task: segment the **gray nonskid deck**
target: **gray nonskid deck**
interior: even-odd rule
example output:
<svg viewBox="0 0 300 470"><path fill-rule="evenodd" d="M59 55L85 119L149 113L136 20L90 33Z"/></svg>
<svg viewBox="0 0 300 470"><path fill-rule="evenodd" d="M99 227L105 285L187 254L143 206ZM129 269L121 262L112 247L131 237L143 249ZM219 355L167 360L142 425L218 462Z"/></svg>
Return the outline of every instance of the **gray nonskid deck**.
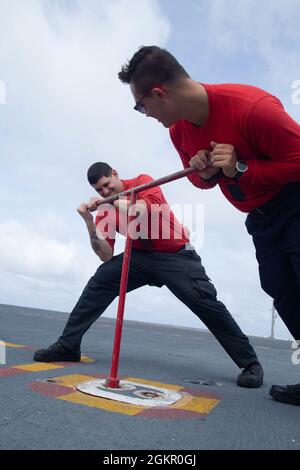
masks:
<svg viewBox="0 0 300 470"><path fill-rule="evenodd" d="M207 415L199 415L198 419L147 417L138 414L130 415L56 399L52 396L45 396L32 391L32 384L51 378L79 374L86 375L109 374L114 333L114 320L101 317L84 337L82 351L95 362L66 365L60 369L40 371L30 371L11 376L0 376L1 401L0 406L0 449L131 449L160 450L243 449L300 449L300 408L275 402L267 396L270 385L274 383L295 383L300 381L300 365L294 365L291 360L292 351L290 342L263 338L250 338L265 369L265 386L256 390L238 388L235 383L239 370L211 335L205 331L127 321L124 323L119 372L121 377L132 377L165 384L175 385L221 398L219 402ZM56 340L62 330L68 315L64 313L10 306L0 304L0 340L17 345L36 348L47 346ZM21 364L33 364L31 349L10 347L6 349L8 363L0 366L0 371Z"/></svg>

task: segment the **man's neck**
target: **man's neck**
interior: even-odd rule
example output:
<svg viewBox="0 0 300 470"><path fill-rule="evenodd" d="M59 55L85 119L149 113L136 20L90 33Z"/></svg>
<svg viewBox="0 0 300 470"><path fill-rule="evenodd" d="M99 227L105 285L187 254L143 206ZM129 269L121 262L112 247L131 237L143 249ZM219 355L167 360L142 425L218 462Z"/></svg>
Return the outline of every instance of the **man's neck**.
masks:
<svg viewBox="0 0 300 470"><path fill-rule="evenodd" d="M123 180L119 180L119 189L118 193L123 192L124 190L124 184Z"/></svg>
<svg viewBox="0 0 300 470"><path fill-rule="evenodd" d="M179 111L182 119L186 120L199 127L203 127L208 120L209 114L209 104L208 95L206 90L204 86L192 80L189 80L183 94L180 98L179 107Z"/></svg>

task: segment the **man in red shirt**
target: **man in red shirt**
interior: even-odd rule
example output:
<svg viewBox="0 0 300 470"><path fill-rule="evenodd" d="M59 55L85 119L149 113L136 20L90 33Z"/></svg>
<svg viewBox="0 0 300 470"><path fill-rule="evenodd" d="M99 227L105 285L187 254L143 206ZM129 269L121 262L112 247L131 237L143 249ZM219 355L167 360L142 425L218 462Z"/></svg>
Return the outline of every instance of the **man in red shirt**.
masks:
<svg viewBox="0 0 300 470"><path fill-rule="evenodd" d="M201 263L201 259L189 243L189 239L185 229L176 219L159 186L139 192L136 203L129 214L136 216L134 221L127 226L129 199L118 198L113 204L101 204L94 222L91 212L97 208L95 201L100 198L92 198L89 203L82 203L77 210L85 221L89 234L92 247L97 256L104 262L89 281L71 314L62 334L57 342L45 349L36 350L33 360L41 362L79 361L81 356L80 348L83 335L118 295L122 267L123 253L113 257L116 231L125 235L128 229L132 239L132 252L129 270L127 291L131 291L148 284L160 287L164 285L195 314L200 318L217 339L238 367L243 368L237 379L237 385L255 389L263 384L263 370L251 345L223 303L217 300L217 294ZM101 197L108 197L153 180L149 175L142 175L130 180L121 180L115 170L105 163L96 163L88 169L88 180Z"/></svg>
<svg viewBox="0 0 300 470"><path fill-rule="evenodd" d="M192 166L199 169L199 173L188 176L192 184L202 189L212 188L218 184L225 197L238 209L247 213L246 226L254 241L262 288L273 298L277 311L295 339L300 340L300 126L285 111L279 100L262 89L245 85L232 84L212 85L195 82L169 52L156 46L140 48L122 68L118 76L123 83L129 84L136 103L134 109L156 119L169 129L171 139L180 156L184 167ZM300 383L292 386L273 385L269 393L277 400L300 405Z"/></svg>

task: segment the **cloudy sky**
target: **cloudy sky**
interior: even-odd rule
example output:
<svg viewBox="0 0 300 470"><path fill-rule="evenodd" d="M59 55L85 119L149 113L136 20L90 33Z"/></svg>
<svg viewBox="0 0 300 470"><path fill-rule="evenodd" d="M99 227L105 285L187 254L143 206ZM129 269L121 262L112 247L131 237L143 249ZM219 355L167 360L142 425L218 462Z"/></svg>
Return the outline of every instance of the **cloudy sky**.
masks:
<svg viewBox="0 0 300 470"><path fill-rule="evenodd" d="M270 91L281 99L289 113L300 122L299 81L300 8L297 0L186 0L12 0L0 0L0 200L1 204L0 221L0 303L67 311L71 310L87 281L98 266L98 260L90 248L85 225L75 210L79 203L94 195L86 180L86 168L96 161L106 161L119 171L121 178L130 178L140 173L148 173L157 178L181 169L180 161L169 140L168 132L157 123L132 111L133 101L129 89L116 78L121 66L142 45L156 44L171 51L185 67L195 80L210 83L236 82L257 85ZM272 300L261 291L253 246L244 226L245 215L233 208L220 194L219 190L200 191L186 181L178 181L163 187L167 200L176 207L176 212L190 226L195 244L209 275L215 284L219 295L247 334L270 336ZM164 288L145 287L127 296L126 318L201 328L201 322ZM278 318L275 331L277 337L291 337ZM115 316L116 305L115 301L106 313ZM124 238L117 241L117 251L123 251ZM193 211L182 211L183 204L193 204ZM204 219L195 216L204 213Z"/></svg>

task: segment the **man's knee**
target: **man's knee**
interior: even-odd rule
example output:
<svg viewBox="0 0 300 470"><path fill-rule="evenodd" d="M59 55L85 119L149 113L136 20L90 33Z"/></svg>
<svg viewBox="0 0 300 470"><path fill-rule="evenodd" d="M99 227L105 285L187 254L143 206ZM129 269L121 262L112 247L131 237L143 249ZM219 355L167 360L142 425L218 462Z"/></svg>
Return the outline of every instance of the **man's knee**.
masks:
<svg viewBox="0 0 300 470"><path fill-rule="evenodd" d="M274 299L279 297L279 293L275 286L270 279L264 278L265 277L260 277L261 288L262 288L264 292Z"/></svg>
<svg viewBox="0 0 300 470"><path fill-rule="evenodd" d="M115 290L117 293L120 280L121 271L113 262L110 266L111 260L102 264L97 270L94 275L90 278L83 291L82 295L89 295L95 292L99 293L102 289L106 292Z"/></svg>
<svg viewBox="0 0 300 470"><path fill-rule="evenodd" d="M269 264L267 260L259 263L259 273L261 286L265 293L274 299L279 299L291 288L289 280L290 279L289 272L285 267L285 263L278 259L277 263L273 262Z"/></svg>

